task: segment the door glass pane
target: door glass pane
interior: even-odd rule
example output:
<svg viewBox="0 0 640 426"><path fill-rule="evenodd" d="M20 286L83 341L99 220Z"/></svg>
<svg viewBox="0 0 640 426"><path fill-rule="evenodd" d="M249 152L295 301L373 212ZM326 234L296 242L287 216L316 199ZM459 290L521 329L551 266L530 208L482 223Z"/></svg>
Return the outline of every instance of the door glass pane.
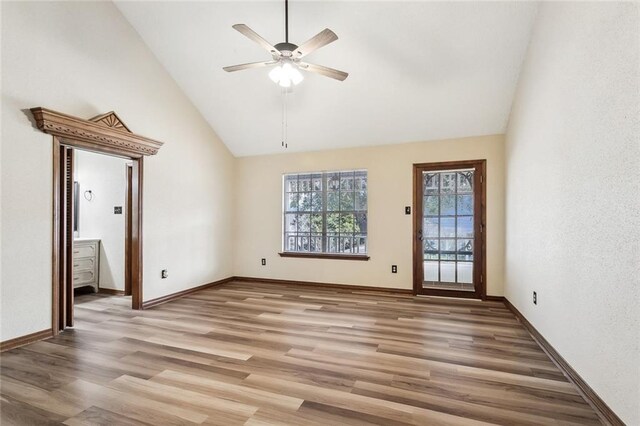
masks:
<svg viewBox="0 0 640 426"><path fill-rule="evenodd" d="M472 279L473 277L473 262L457 262L457 279L458 283L466 283L470 284L474 281Z"/></svg>
<svg viewBox="0 0 640 426"><path fill-rule="evenodd" d="M455 283L456 279L455 278L455 262L441 261L440 264L440 281L444 283Z"/></svg>
<svg viewBox="0 0 640 426"><path fill-rule="evenodd" d="M457 217L457 237L469 238L473 236L473 216L467 216L463 217Z"/></svg>
<svg viewBox="0 0 640 426"><path fill-rule="evenodd" d="M423 237L423 254L424 288L474 291L474 197L473 186L475 169L451 170L432 172L422 172Z"/></svg>
<svg viewBox="0 0 640 426"><path fill-rule="evenodd" d="M457 260L462 261L473 261L473 240L469 239L457 239Z"/></svg>
<svg viewBox="0 0 640 426"><path fill-rule="evenodd" d="M424 250L424 261L428 260L439 259L439 239L426 239L423 246Z"/></svg>
<svg viewBox="0 0 640 426"><path fill-rule="evenodd" d="M436 195L440 193L439 186L439 181L440 175L437 173L423 173L423 187L425 195L430 194L434 194Z"/></svg>
<svg viewBox="0 0 640 426"><path fill-rule="evenodd" d="M440 172L441 176L441 180L440 193L455 193L456 174L449 172Z"/></svg>
<svg viewBox="0 0 640 426"><path fill-rule="evenodd" d="M439 238L439 218L425 218L424 221L423 232L425 237L430 237Z"/></svg>
<svg viewBox="0 0 640 426"><path fill-rule="evenodd" d="M458 215L473 215L473 195L458 195L457 198L457 207L456 205Z"/></svg>
<svg viewBox="0 0 640 426"><path fill-rule="evenodd" d="M440 224L440 237L447 238L454 238L456 235L456 231L455 226L456 222L456 218L452 217L441 217Z"/></svg>
<svg viewBox="0 0 640 426"><path fill-rule="evenodd" d="M440 214L446 216L455 215L456 211L456 195L446 195L441 197Z"/></svg>
<svg viewBox="0 0 640 426"><path fill-rule="evenodd" d="M440 242L441 247L440 248L440 253L441 259L446 260L455 260L456 256L455 245L455 239L441 239Z"/></svg>
<svg viewBox="0 0 640 426"><path fill-rule="evenodd" d="M424 264L424 277L425 281L437 282L438 280L438 274L439 262L435 261L425 261Z"/></svg>
<svg viewBox="0 0 640 426"><path fill-rule="evenodd" d="M457 175L458 180L457 181L457 193L473 193L473 171L465 171L463 172L458 172Z"/></svg>
<svg viewBox="0 0 640 426"><path fill-rule="evenodd" d="M424 197L424 201L423 214L426 216L439 216L439 196L428 195Z"/></svg>

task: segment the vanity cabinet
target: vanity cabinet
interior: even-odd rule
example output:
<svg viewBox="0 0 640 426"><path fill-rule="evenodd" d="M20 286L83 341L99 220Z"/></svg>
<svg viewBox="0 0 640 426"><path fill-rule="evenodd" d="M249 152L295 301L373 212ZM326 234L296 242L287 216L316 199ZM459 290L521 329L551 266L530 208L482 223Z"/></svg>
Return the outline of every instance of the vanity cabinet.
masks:
<svg viewBox="0 0 640 426"><path fill-rule="evenodd" d="M73 256L73 288L89 286L93 287L94 291L97 292L99 287L99 270L100 248L100 239L74 239Z"/></svg>

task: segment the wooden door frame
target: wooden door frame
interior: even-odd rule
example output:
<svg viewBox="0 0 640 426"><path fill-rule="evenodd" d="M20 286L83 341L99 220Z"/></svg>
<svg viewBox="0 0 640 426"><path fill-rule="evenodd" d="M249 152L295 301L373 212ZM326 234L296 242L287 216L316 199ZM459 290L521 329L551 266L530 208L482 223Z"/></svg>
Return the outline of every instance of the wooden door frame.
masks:
<svg viewBox="0 0 640 426"><path fill-rule="evenodd" d="M64 295L64 303L60 305L64 313L61 313L61 319L60 324L63 329L66 326L73 326L73 306L74 302L73 291L73 271L74 207L73 187L75 166L74 159L75 159L74 150L66 147L61 147L61 155L63 159L60 164L62 168L60 172L63 177L59 193L62 197L61 204L62 210L60 216L62 225L62 231L61 238L62 260L64 267L60 269L62 273L61 277L62 283L61 291Z"/></svg>
<svg viewBox="0 0 640 426"><path fill-rule="evenodd" d="M125 270L124 291L124 295L132 295L132 279L131 256L132 224L132 215L131 211L133 202L133 163L125 165L126 176L125 207Z"/></svg>
<svg viewBox="0 0 640 426"><path fill-rule="evenodd" d="M72 230L72 224L63 219L69 214L65 194L65 172L61 162L62 155L66 149L73 149L73 145L58 137L54 137L54 159L53 170L54 178L53 203L54 207L53 222L53 299L52 324L54 324L54 335L64 328L64 324L71 325L72 321L68 316L69 310L63 313L61 303L68 305L69 301L69 296L73 290L72 262L73 240L68 238L69 226ZM143 157L139 158L131 158L132 162L131 209L131 238L128 244L130 248L125 259L125 269L130 270L130 291L132 298L132 309L142 310L142 295L143 291L142 268L143 261L142 236ZM63 314L67 318L61 322Z"/></svg>
<svg viewBox="0 0 640 426"><path fill-rule="evenodd" d="M62 187L65 183L64 168L61 163L63 153L70 148L75 148L125 158L132 160L132 181L131 190L132 198L131 215L132 223L130 247L132 309L143 309L143 249L142 245L143 213L143 156L156 154L163 144L158 141L134 134L127 127L113 111L87 120L39 107L30 109L38 129L53 136L53 214L52 257L52 330L54 336L60 332L65 323L61 321L61 299L69 287L73 289L71 273L66 272L72 270L71 261L73 240L65 237L72 224L64 220L68 212L64 195L67 191Z"/></svg>
<svg viewBox="0 0 640 426"><path fill-rule="evenodd" d="M486 287L487 278L486 269L486 159L472 160L413 164L413 208L414 214L412 239L413 243L413 289L414 295L423 294L435 296L470 298L485 300L487 296ZM430 289L423 293L418 291L422 288L423 274L421 268L422 262L418 262L417 259L423 259L422 242L419 238L419 232L423 227L422 221L423 211L422 198L418 192L422 185L422 179L421 172L426 169L435 171L475 167L474 185L480 190L474 200L474 228L475 232L474 237L474 263L480 267L474 268L474 281L476 285L476 291L472 292L457 290L450 290Z"/></svg>
<svg viewBox="0 0 640 426"><path fill-rule="evenodd" d="M53 293L52 322L54 330L62 329L73 324L73 298L69 296L73 288L72 259L73 246L68 244L68 240L73 239L73 196L70 192L69 181L73 182L74 152L61 144L54 138L53 168L54 172L53 219L54 224L53 243ZM71 180L67 180L67 176L71 176Z"/></svg>

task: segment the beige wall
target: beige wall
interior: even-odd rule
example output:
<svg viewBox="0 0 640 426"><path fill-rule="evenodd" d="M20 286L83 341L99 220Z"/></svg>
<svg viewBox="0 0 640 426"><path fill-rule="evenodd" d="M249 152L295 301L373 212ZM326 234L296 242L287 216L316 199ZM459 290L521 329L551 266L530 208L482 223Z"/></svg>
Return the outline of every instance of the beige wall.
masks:
<svg viewBox="0 0 640 426"><path fill-rule="evenodd" d="M1 239L1 341L51 327L52 149L52 138L34 128L25 110L40 105L86 119L114 109L134 132L166 142L158 155L144 159L144 301L233 275L231 244L233 157L113 4L108 2L2 2L1 41L2 54ZM164 268L169 269L169 279L161 279L159 275Z"/></svg>
<svg viewBox="0 0 640 426"><path fill-rule="evenodd" d="M640 425L640 180L637 175L640 164L640 5L636 3L541 3L529 50L523 69L507 135L507 191L506 296L620 417L628 425ZM538 305L532 303L532 291L537 291Z"/></svg>
<svg viewBox="0 0 640 426"><path fill-rule="evenodd" d="M412 206L412 164L416 163L474 159L487 159L487 271L488 295L503 295L504 217L503 135L361 148L238 158L236 163L235 240L234 275L244 276L412 289L412 216L404 214L404 206ZM350 169L367 169L369 182L368 203L369 254L371 258L369 262L339 260L280 258L277 253L281 250L282 234L282 173ZM391 264L398 264L398 274L391 274ZM267 266L261 266L260 258L267 258Z"/></svg>

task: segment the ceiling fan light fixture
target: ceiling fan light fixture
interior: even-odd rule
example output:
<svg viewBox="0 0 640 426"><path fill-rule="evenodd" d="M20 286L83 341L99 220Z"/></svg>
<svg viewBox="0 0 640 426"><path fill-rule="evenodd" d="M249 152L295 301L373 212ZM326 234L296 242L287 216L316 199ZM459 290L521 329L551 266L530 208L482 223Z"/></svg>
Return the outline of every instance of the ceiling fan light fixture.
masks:
<svg viewBox="0 0 640 426"><path fill-rule="evenodd" d="M270 79L281 86L286 88L291 86L291 84L296 85L303 81L304 78L301 72L295 66L288 62L284 62L286 63L277 66L270 71L269 74Z"/></svg>
<svg viewBox="0 0 640 426"><path fill-rule="evenodd" d="M275 83L279 83L282 73L282 69L279 65L275 67L269 72L269 78Z"/></svg>
<svg viewBox="0 0 640 426"><path fill-rule="evenodd" d="M301 72L296 68L292 68L291 73L291 79L294 85L297 85L304 80L304 78Z"/></svg>

